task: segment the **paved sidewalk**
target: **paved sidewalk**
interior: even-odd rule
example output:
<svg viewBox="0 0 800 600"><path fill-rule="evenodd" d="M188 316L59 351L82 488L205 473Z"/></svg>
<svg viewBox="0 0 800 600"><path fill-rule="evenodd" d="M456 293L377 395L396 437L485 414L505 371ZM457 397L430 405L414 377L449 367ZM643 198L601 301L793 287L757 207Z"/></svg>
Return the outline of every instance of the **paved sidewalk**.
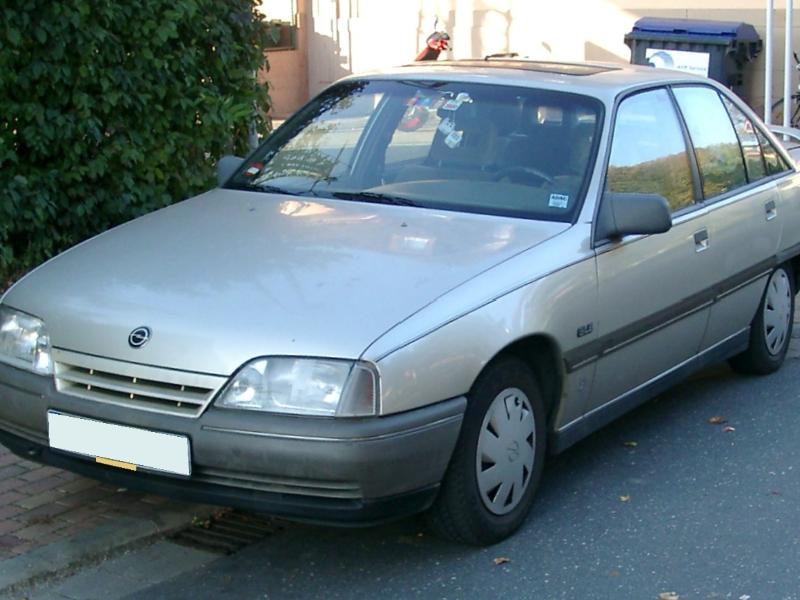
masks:
<svg viewBox="0 0 800 600"><path fill-rule="evenodd" d="M179 510L186 507L160 497L128 491L69 473L52 467L44 466L19 458L0 445L0 559L7 559L107 522L121 516L142 516L160 509Z"/></svg>
<svg viewBox="0 0 800 600"><path fill-rule="evenodd" d="M31 462L16 456L0 445L0 594L82 565L88 561L98 560L132 544L188 526L197 518L205 518L212 511L211 507L175 502L162 497L130 491L82 477L69 472Z"/></svg>

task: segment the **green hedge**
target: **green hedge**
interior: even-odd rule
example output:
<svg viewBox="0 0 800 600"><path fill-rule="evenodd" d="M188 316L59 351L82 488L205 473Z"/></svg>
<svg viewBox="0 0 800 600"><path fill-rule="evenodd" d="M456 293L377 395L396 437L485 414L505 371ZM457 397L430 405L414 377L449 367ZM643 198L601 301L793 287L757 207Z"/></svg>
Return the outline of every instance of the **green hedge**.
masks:
<svg viewBox="0 0 800 600"><path fill-rule="evenodd" d="M225 154L246 152L249 123L257 106L256 126L260 134L267 132L267 87L254 83L253 72L266 65L263 50L269 43L267 30L253 0L66 0L57 2L32 0L7 3L0 9L0 288L7 278L100 231L211 187L216 159Z"/></svg>

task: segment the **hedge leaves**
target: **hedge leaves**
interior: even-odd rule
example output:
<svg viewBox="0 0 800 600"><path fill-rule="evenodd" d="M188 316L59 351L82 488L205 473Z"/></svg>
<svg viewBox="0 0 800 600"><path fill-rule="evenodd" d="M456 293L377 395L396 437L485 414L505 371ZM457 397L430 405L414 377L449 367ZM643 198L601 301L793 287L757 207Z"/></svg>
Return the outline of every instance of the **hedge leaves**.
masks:
<svg viewBox="0 0 800 600"><path fill-rule="evenodd" d="M268 44L268 31L252 0L140 0L134 3L115 0L66 0L62 2L6 2L0 10L0 286L8 275L34 265L55 253L105 229L213 186L215 161L225 153L246 153L248 130L257 106L255 124L260 133L266 133L267 90L254 82L253 73L265 65L264 49Z"/></svg>

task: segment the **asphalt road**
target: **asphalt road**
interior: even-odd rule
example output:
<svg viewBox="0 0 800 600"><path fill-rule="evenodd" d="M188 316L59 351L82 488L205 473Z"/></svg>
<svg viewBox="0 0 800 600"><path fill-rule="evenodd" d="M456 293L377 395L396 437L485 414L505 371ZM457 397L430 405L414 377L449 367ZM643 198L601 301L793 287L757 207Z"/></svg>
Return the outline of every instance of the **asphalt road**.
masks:
<svg viewBox="0 0 800 600"><path fill-rule="evenodd" d="M551 460L530 518L513 538L487 549L452 546L429 536L415 519L367 530L347 530L294 525L262 542L129 596L149 600L160 598L418 598L657 599L664 592L676 592L681 600L715 598L783 600L800 598L800 360L790 358L780 372L767 378L740 378L721 366L706 371L642 407ZM725 424L709 424L714 416L724 417Z"/></svg>

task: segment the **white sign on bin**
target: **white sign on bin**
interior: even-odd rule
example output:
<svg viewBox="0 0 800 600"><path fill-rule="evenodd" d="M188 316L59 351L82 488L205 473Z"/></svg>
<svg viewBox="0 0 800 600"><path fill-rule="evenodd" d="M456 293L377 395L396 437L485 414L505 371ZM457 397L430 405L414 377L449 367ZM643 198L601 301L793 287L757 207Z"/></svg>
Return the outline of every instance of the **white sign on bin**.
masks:
<svg viewBox="0 0 800 600"><path fill-rule="evenodd" d="M649 64L657 68L671 69L704 76L708 76L709 72L710 54L705 52L694 52L666 49L647 48L645 57Z"/></svg>
<svg viewBox="0 0 800 600"><path fill-rule="evenodd" d="M67 451L93 458L99 463L135 470L139 467L187 476L191 475L191 466L189 440L183 436L112 424L85 418L49 411L48 416L50 446L55 449Z"/></svg>

